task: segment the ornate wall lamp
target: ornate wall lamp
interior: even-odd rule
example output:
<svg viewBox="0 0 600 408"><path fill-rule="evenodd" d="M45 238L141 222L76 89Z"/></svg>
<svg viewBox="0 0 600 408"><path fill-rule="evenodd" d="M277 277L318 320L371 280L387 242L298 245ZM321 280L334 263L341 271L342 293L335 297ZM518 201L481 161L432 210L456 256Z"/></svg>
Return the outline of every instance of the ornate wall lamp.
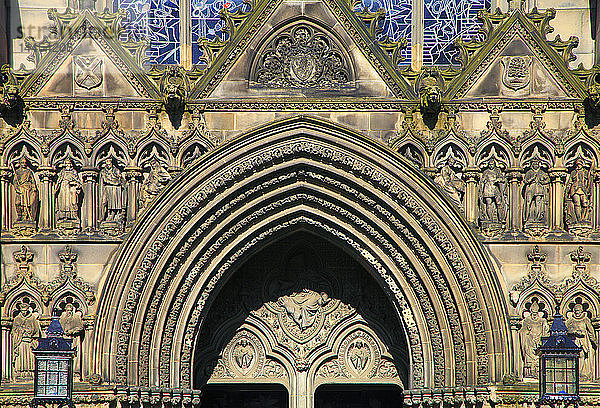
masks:
<svg viewBox="0 0 600 408"><path fill-rule="evenodd" d="M550 331L550 336L542 339L542 345L535 351L539 357L540 372L539 389L540 396L537 406L561 404L577 406L580 400L579 391L579 356L581 349L573 340L574 335L569 333L562 316L557 309Z"/></svg>
<svg viewBox="0 0 600 408"><path fill-rule="evenodd" d="M47 330L47 337L39 339L38 345L33 351L35 358L34 397L30 407L34 408L40 405L52 404L59 407L66 406L74 408L75 406L72 400L73 380L73 358L75 351L72 347L72 339L63 337L64 333L58 319L53 319Z"/></svg>

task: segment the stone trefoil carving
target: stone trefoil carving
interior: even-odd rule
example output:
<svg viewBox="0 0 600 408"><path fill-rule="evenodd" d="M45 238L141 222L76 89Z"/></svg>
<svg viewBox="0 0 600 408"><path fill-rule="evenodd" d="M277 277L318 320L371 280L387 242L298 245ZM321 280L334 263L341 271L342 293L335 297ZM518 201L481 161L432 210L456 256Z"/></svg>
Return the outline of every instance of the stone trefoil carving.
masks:
<svg viewBox="0 0 600 408"><path fill-rule="evenodd" d="M352 74L352 69L347 59L335 40L314 26L306 24L296 24L277 34L260 53L257 58L257 64L254 68L252 79L257 86L271 88L289 88L336 89L351 86Z"/></svg>

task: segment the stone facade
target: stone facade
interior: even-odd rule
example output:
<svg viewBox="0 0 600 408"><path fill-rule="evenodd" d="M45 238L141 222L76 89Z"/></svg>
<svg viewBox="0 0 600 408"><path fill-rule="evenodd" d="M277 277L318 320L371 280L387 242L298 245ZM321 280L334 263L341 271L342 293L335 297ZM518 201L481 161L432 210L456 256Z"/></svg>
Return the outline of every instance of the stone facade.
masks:
<svg viewBox="0 0 600 408"><path fill-rule="evenodd" d="M56 317L77 346L74 397L78 406L198 405L223 386L279 384L292 407L314 407L319 387L379 384L399 391L406 407L450 404L514 406L533 403L537 397L537 348L557 308L581 345L582 406L600 405L600 79L589 31L587 2L570 1L552 11L549 4L497 4L503 9L481 14L486 31L480 40L457 42L463 64L459 67L397 66L401 45L376 41L377 14L353 12L341 0L258 2L251 14L225 15L232 38L205 44L206 66L143 66L145 44L116 38L123 16L88 4L19 4L20 19L58 34L13 40L12 65L2 68L0 138L2 277L0 290L2 366L0 405L27 405L33 392L30 347ZM549 38L552 26L567 40Z"/></svg>

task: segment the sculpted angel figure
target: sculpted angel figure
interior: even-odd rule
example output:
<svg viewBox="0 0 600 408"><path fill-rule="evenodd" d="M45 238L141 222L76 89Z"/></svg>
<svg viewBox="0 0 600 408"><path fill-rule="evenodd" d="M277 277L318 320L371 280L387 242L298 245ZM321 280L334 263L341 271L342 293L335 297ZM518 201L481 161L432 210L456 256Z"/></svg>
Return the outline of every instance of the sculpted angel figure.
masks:
<svg viewBox="0 0 600 408"><path fill-rule="evenodd" d="M503 171L497 164L496 159L492 158L487 161L487 168L482 172L479 185L480 209L481 219L488 222L496 223L500 223L504 221L506 202L505 198L506 184L506 177Z"/></svg>
<svg viewBox="0 0 600 408"><path fill-rule="evenodd" d="M465 191L465 183L457 174L454 169L457 161L450 155L434 180L459 206L462 204L462 197Z"/></svg>
<svg viewBox="0 0 600 408"><path fill-rule="evenodd" d="M84 332L84 325L80 311L77 311L72 303L67 303L64 308L64 309L59 318L59 321L64 331L65 335L71 337L73 340L73 348L76 349L76 353L74 361L74 373L78 374L81 378L81 338Z"/></svg>
<svg viewBox="0 0 600 408"><path fill-rule="evenodd" d="M591 319L587 315L582 304L576 303L571 314L565 322L569 332L574 333L576 337L575 343L582 348L580 363L580 375L582 380L587 381L591 381L595 380L595 357L598 346L595 335L595 331L592 325Z"/></svg>
<svg viewBox="0 0 600 408"><path fill-rule="evenodd" d="M531 161L531 168L526 172L523 180L525 189L524 198L524 218L525 224L530 223L543 224L547 223L546 219L547 215L547 209L549 197L549 187L550 179L548 175L541 166L540 159L535 159Z"/></svg>
<svg viewBox="0 0 600 408"><path fill-rule="evenodd" d="M348 357L353 366L356 370L361 371L366 367L369 359L370 354L368 346L361 340L358 340L350 346L350 349L348 353Z"/></svg>
<svg viewBox="0 0 600 408"><path fill-rule="evenodd" d="M57 208L57 220L79 220L79 203L83 190L83 186L80 180L77 170L74 168L71 160L67 160L64 167L59 174L57 182L56 200Z"/></svg>
<svg viewBox="0 0 600 408"><path fill-rule="evenodd" d="M573 224L590 223L591 208L592 200L591 201L592 182L591 171L586 165L583 159L580 157L575 160L575 167L571 172L565 186L566 222Z"/></svg>
<svg viewBox="0 0 600 408"><path fill-rule="evenodd" d="M234 350L234 359L236 363L240 368L245 370L251 367L254 356L254 350L247 338L241 338L237 344Z"/></svg>
<svg viewBox="0 0 600 408"><path fill-rule="evenodd" d="M14 165L14 171L13 184L15 192L15 207L17 215L17 222L22 221L26 221L35 222L37 218L39 200L38 200L39 194L33 172L28 167L26 158L23 155Z"/></svg>
<svg viewBox="0 0 600 408"><path fill-rule="evenodd" d="M538 357L534 352L541 344L542 337L547 336L549 330L548 323L539 310L539 304L535 301L530 306L529 313L522 321L522 326L519 331L520 347L523 364L523 378L538 378Z"/></svg>
<svg viewBox="0 0 600 408"><path fill-rule="evenodd" d="M103 221L116 221L120 220L123 211L125 207L125 202L124 187L125 181L119 169L114 164L114 158L109 158L100 173L101 194L101 201L103 217Z"/></svg>
<svg viewBox="0 0 600 408"><path fill-rule="evenodd" d="M31 348L35 346L35 341L41 337L41 330L37 314L33 312L30 306L24 303L18 304L19 312L13 321L12 335L13 355L13 365L17 378L28 378L32 377L35 369L35 359Z"/></svg>
<svg viewBox="0 0 600 408"><path fill-rule="evenodd" d="M140 199L140 206L144 207L159 193L163 186L171 180L171 177L167 170L163 168L162 164L156 158L152 158L150 162L150 171L142 186L142 193Z"/></svg>

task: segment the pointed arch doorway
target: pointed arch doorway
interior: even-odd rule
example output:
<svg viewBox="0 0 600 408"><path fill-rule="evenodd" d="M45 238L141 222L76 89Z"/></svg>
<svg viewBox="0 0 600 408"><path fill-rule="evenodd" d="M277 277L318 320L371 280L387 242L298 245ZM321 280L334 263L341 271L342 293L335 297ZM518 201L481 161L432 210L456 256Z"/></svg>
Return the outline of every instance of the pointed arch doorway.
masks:
<svg viewBox="0 0 600 408"><path fill-rule="evenodd" d="M326 239L311 231L298 230L282 237L277 237L242 264L217 293L196 342L194 364L194 388L203 390L203 406L221 408L238 406L283 408L336 407L340 404L368 404L360 406L388 407L401 402L401 392L409 378L410 355L405 331L394 307L378 283L354 257ZM344 403L339 395L353 396Z"/></svg>

